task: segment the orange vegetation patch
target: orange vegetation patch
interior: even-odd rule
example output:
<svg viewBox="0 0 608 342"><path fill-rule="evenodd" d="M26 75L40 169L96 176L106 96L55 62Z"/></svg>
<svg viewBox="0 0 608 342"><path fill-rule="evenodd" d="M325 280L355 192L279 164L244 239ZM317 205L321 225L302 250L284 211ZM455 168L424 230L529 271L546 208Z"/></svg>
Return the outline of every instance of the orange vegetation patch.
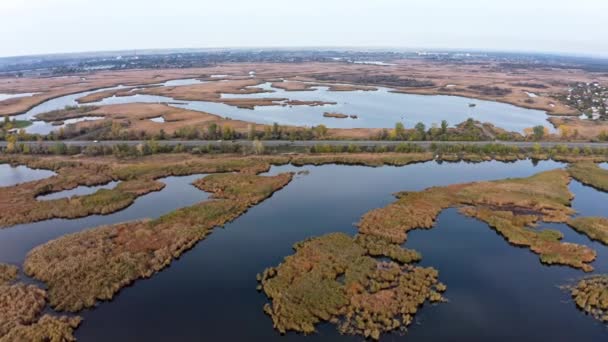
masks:
<svg viewBox="0 0 608 342"><path fill-rule="evenodd" d="M280 265L266 269L258 278L261 283L260 287L272 302L263 308L271 317L277 330L283 333L290 330L306 333L315 332L315 324L325 321L339 323L339 330L344 333L361 335L367 338L378 339L382 333L407 327L420 306L427 301L441 301L442 297L439 293L447 288L437 281L438 273L435 269L400 265L394 262L381 262L367 255L366 249L359 245L357 241L343 233L335 233L299 242L294 246L295 254L286 257Z"/></svg>

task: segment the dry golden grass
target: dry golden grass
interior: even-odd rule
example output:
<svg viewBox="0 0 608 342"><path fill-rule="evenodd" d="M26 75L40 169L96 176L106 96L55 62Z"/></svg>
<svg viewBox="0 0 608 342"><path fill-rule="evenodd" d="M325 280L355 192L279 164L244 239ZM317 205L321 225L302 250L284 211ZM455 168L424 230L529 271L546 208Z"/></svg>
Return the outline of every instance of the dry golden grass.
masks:
<svg viewBox="0 0 608 342"><path fill-rule="evenodd" d="M226 119L216 115L207 113L172 107L165 104L139 103L132 103L128 104L123 104L103 106L96 110L90 113L90 115L103 116L114 121L118 121L124 125L126 129L138 132L141 131L152 134L159 134L162 129L166 134L171 134L183 127L197 127L203 129L212 124L224 127L229 127L238 132L247 133L250 123L243 121ZM76 123L76 127L83 127L96 124L94 121ZM153 122L150 119L162 116L165 122ZM263 130L264 125L256 125L256 129Z"/></svg>
<svg viewBox="0 0 608 342"><path fill-rule="evenodd" d="M0 337L0 342L25 341L38 341L61 342L69 342L76 341L76 339L73 335L74 330L79 326L82 320L80 317L56 316L45 314L35 323L27 325L17 325L4 336Z"/></svg>
<svg viewBox="0 0 608 342"><path fill-rule="evenodd" d="M31 324L35 321L45 305L46 295L45 291L33 285L17 284L13 285L0 285L0 336L4 336L17 325L24 325Z"/></svg>
<svg viewBox="0 0 608 342"><path fill-rule="evenodd" d="M603 169L596 164L591 162L577 162L579 163L572 164L568 167L568 171L572 177L582 183L593 187L602 191L608 191L608 170Z"/></svg>
<svg viewBox="0 0 608 342"><path fill-rule="evenodd" d="M578 217L568 220L567 224L577 231L586 235L591 239L598 241L608 246L608 219L603 217Z"/></svg>
<svg viewBox="0 0 608 342"><path fill-rule="evenodd" d="M131 90L134 88L124 88L122 89L117 89L95 92L77 99L75 100L80 104L84 104L98 102L106 98L113 97L113 96L117 97L121 97L130 96L136 94Z"/></svg>
<svg viewBox="0 0 608 342"><path fill-rule="evenodd" d="M16 266L0 263L0 286L3 285L7 284L15 280L17 276L18 272L18 268Z"/></svg>
<svg viewBox="0 0 608 342"><path fill-rule="evenodd" d="M56 309L70 311L77 311L94 305L97 300L110 300L120 289L138 279L149 277L166 267L176 258L211 233L212 229L233 220L242 214L250 207L262 201L290 182L293 174L282 174L272 177L239 174L214 175L196 184L203 189L214 192L214 199L174 211L155 220L142 220L100 227L65 236L37 247L28 254L24 266L27 274L48 284L50 304Z"/></svg>

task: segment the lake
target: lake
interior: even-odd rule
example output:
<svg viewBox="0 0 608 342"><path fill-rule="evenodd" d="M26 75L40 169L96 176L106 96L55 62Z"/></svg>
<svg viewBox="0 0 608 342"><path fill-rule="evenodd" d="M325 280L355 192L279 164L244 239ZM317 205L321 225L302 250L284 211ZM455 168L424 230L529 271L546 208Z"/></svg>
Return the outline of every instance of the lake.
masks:
<svg viewBox="0 0 608 342"><path fill-rule="evenodd" d="M293 171L309 170L309 175L297 175L289 185L223 228L219 228L163 271L122 290L115 298L83 313L85 320L76 333L80 341L150 341L253 340L276 341L361 341L361 337L341 336L334 325L320 324L317 334L307 336L291 333L282 336L273 329L271 320L261 309L267 301L264 294L256 291L256 274L281 262L284 257L293 254L292 244L307 238L333 232L356 233L354 225L366 211L394 202L393 193L404 190L418 191L428 187L465 182L529 176L536 173L566 166L554 161L501 163L493 161L475 164L427 162L400 167L371 167L333 165L294 167L289 165L272 168L268 174ZM440 214L435 229L411 231L404 246L421 251L423 258L420 264L438 269L440 280L447 285L447 303L423 307L407 335L393 334L383 336L382 340L436 341L440 340L471 341L605 340L608 335L607 327L578 311L568 293L557 287L584 276L583 272L567 267L541 265L538 256L525 249L511 246L484 223L462 216L453 208ZM143 217L156 217L170 210L205 199L207 195L189 184L200 176L162 178L168 186L161 191L143 196L128 208L115 214L72 220L52 220L0 230L0 261L20 264L30 249L52 238L91 227ZM604 215L608 195L573 181L569 187L576 196L572 207L582 215ZM566 241L589 245L598 252L598 258L593 264L597 272L608 272L608 250L602 245L591 241L562 224L539 224L563 231Z"/></svg>
<svg viewBox="0 0 608 342"><path fill-rule="evenodd" d="M310 91L288 91L272 87L269 82L256 87L268 91L263 93L249 94L222 94L222 98L285 98L298 101L319 101L334 103L320 106L296 105L291 106L283 103L271 106L257 106L253 109L247 109L215 102L176 100L170 97L137 94L132 96L110 97L88 105L103 105L133 103L167 103L176 107L215 114L224 117L262 124L272 124L276 122L282 125L311 126L323 124L330 128L393 128L398 121L404 123L407 128L413 128L417 122L422 122L429 127L434 124L440 124L445 118L451 126L472 118L484 122L490 122L499 127L512 131L521 132L526 128L542 125L554 130L551 124L547 121L548 115L543 111L528 109L498 102L478 100L464 97L439 95L421 95L397 93L388 88L379 88L375 91L331 91L326 87L315 87ZM32 119L38 114L77 105L76 99L100 91L125 88L124 85L65 96L49 100L16 117L20 120ZM27 132L45 134L59 127L39 121L27 128ZM357 115L357 119L348 118L342 119L323 117L324 112L335 112L351 115ZM163 84L174 86L194 84L203 82L193 79L169 81Z"/></svg>

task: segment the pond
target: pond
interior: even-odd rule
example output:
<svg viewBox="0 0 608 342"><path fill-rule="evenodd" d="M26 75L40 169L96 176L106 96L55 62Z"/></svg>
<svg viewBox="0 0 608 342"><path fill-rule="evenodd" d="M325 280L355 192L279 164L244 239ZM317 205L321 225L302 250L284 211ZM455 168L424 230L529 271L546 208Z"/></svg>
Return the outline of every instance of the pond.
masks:
<svg viewBox="0 0 608 342"><path fill-rule="evenodd" d="M26 182L48 178L57 174L53 172L48 170L37 169L33 169L22 165L16 166L12 166L8 164L0 164L0 187L10 186Z"/></svg>
<svg viewBox="0 0 608 342"><path fill-rule="evenodd" d="M62 198L68 198L74 196L81 196L85 195L92 194L101 189L111 189L115 187L119 182L113 181L103 185L93 186L79 186L73 189L61 191L39 196L35 199L40 200L52 200Z"/></svg>
<svg viewBox="0 0 608 342"><path fill-rule="evenodd" d="M2 101L14 98L25 97L29 97L34 95L38 93L22 93L12 94L0 93L0 102L2 102Z"/></svg>
<svg viewBox="0 0 608 342"><path fill-rule="evenodd" d="M226 104L204 101L182 101L168 97L136 94L131 96L109 97L88 105L103 105L133 103L166 103L176 107L215 114L224 117L262 124L272 124L276 122L283 125L312 126L323 124L330 128L393 128L398 121L404 123L406 127L413 128L417 122L422 122L429 127L434 124L439 124L446 119L451 126L472 118L484 122L490 122L499 127L512 131L521 132L526 128L542 125L554 130L553 126L547 121L548 115L543 111L528 109L498 102L478 100L464 97L439 95L421 95L397 93L388 88L379 88L374 91L330 91L328 87L315 87L310 91L288 91L272 87L269 82L256 87L268 91L263 93L249 94L222 94L222 98L284 98L297 101L321 101L334 104L328 104L320 106L278 104L271 106L257 106L253 109L240 108ZM123 86L102 89L64 96L44 102L24 114L15 117L19 120L32 120L36 114L78 105L76 99L98 91L126 88ZM45 122L36 122L25 130L31 133L47 133L56 128ZM163 85L186 85L204 82L194 79L168 81ZM340 119L322 116L326 112L339 113L358 116L355 118Z"/></svg>

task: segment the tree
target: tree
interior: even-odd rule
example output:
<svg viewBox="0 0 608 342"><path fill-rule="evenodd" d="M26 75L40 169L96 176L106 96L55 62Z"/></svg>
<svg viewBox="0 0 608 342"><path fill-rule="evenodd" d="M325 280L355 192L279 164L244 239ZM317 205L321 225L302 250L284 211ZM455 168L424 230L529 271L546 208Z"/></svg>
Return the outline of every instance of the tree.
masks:
<svg viewBox="0 0 608 342"><path fill-rule="evenodd" d="M272 138L275 139L280 139L281 137L281 130L277 122L275 122L273 123L272 132Z"/></svg>
<svg viewBox="0 0 608 342"><path fill-rule="evenodd" d="M208 135L210 139L216 139L218 135L217 130L218 132L218 128L217 124L213 123L212 123L207 127L208 133Z"/></svg>
<svg viewBox="0 0 608 342"><path fill-rule="evenodd" d="M403 123L402 122L398 122L395 124L395 128L394 133L396 139L401 140L404 138L405 134L405 128Z"/></svg>
<svg viewBox="0 0 608 342"><path fill-rule="evenodd" d="M426 127L423 122L418 122L415 126L415 128L419 136L420 140L424 140L426 132Z"/></svg>
<svg viewBox="0 0 608 342"><path fill-rule="evenodd" d="M326 136L327 132L328 131L326 126L321 124L319 125L314 127L313 129L315 133L315 135L319 138L323 138Z"/></svg>
<svg viewBox="0 0 608 342"><path fill-rule="evenodd" d="M447 132L448 126L448 122L446 120L442 120L441 125L441 134L446 134Z"/></svg>
<svg viewBox="0 0 608 342"><path fill-rule="evenodd" d="M534 127L533 128L533 135L534 139L538 141L543 139L545 134L545 127L541 125L539 125Z"/></svg>

